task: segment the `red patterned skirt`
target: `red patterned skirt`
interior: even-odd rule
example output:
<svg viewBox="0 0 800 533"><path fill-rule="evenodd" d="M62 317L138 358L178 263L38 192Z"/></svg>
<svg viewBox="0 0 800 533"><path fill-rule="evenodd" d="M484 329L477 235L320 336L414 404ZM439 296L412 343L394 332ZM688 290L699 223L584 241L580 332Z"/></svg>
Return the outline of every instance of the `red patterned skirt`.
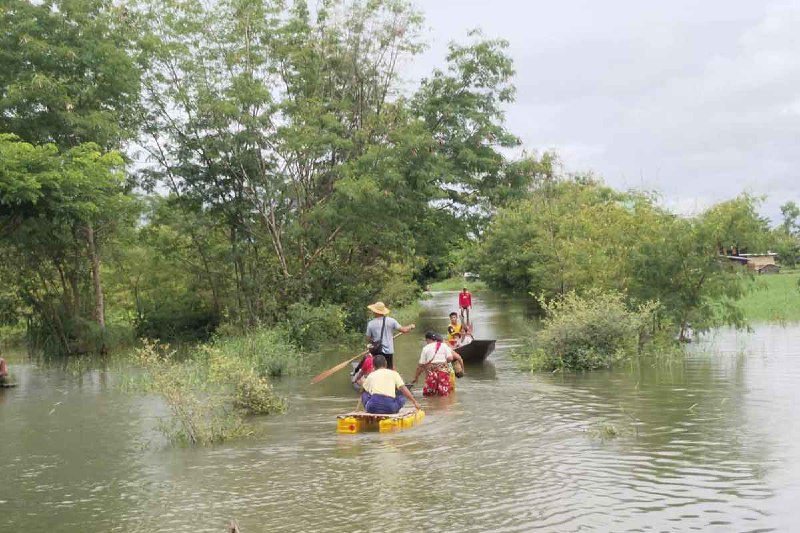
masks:
<svg viewBox="0 0 800 533"><path fill-rule="evenodd" d="M445 364L437 364L427 369L427 374L423 391L423 396L445 396L449 395L452 389L449 367Z"/></svg>

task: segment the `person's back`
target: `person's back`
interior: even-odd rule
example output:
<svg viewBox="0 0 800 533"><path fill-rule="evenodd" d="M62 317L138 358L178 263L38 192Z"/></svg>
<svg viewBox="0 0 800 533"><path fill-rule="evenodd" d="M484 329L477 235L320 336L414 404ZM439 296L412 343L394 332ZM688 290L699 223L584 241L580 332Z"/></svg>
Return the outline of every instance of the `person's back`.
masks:
<svg viewBox="0 0 800 533"><path fill-rule="evenodd" d="M391 311L381 302L377 302L366 307L376 316L367 323L366 334L370 352L375 355L382 354L386 359L388 368L394 368L393 362L394 346L394 332L398 330L403 333L407 333L415 328L414 323L404 327L396 320L387 316Z"/></svg>
<svg viewBox="0 0 800 533"><path fill-rule="evenodd" d="M0 358L0 383L2 383L6 381L8 376L8 368L5 360L1 357Z"/></svg>
<svg viewBox="0 0 800 533"><path fill-rule="evenodd" d="M426 376L423 392L423 396L447 396L454 388L454 377L451 378L452 371L450 361L458 361L463 369L463 362L460 355L450 349L448 345L442 342L441 338L432 332L428 332L425 336L427 343L420 353L420 358L412 384L416 383L420 375L424 372Z"/></svg>
<svg viewBox="0 0 800 533"><path fill-rule="evenodd" d="M386 368L379 368L371 372L364 382L363 389L373 395L378 394L392 398L396 398L396 390L404 385L402 378L397 371Z"/></svg>
<svg viewBox="0 0 800 533"><path fill-rule="evenodd" d="M386 368L387 361L383 355L378 355L374 357L375 370L367 377L363 384L364 392L362 396L362 401L367 412L375 414L395 414L403 407L405 398L413 402L416 408L419 409L419 405L408 390L398 372ZM403 396L396 395L399 389Z"/></svg>
<svg viewBox="0 0 800 533"><path fill-rule="evenodd" d="M385 355L394 353L394 332L401 327L398 321L390 317L375 317L367 323L366 334L373 342L381 341L381 353ZM385 328L384 326L385 319Z"/></svg>

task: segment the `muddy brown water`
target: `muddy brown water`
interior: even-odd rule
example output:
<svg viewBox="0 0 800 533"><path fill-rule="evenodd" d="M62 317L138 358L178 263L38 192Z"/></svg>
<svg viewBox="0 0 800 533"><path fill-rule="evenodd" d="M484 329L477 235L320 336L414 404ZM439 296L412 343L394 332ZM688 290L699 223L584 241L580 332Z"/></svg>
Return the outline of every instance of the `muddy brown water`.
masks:
<svg viewBox="0 0 800 533"><path fill-rule="evenodd" d="M267 436L214 447L191 449L166 447L154 427L165 407L156 399L126 395L115 389L113 372L91 371L79 376L11 358L19 387L0 391L0 531L104 531L223 532L230 517L237 519L244 533L279 531L693 531L795 531L800 522L800 326L757 325L752 333L721 330L694 346L687 359L669 364L628 366L611 371L572 375L519 373L507 353L517 343L514 319L524 312L519 299L484 292L476 296L476 336L498 338L498 349L482 367L468 367L454 398L423 402L428 415L421 426L396 434L336 435L335 415L353 408L356 398L343 373L311 387L307 377L282 381L277 386L292 402L288 415L263 419ZM425 304L416 335L400 338L396 357L403 375L410 377L425 328L443 328L457 293L438 293ZM347 354L331 354L318 368L330 366Z"/></svg>

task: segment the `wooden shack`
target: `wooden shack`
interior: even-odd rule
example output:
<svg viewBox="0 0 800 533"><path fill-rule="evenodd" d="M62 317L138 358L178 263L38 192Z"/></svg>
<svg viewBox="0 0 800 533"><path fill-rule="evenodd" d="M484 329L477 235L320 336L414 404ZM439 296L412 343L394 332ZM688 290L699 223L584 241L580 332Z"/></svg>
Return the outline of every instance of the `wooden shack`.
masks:
<svg viewBox="0 0 800 533"><path fill-rule="evenodd" d="M780 273L780 269L775 260L777 254L769 252L766 254L741 254L741 256L747 260L746 267L760 274Z"/></svg>

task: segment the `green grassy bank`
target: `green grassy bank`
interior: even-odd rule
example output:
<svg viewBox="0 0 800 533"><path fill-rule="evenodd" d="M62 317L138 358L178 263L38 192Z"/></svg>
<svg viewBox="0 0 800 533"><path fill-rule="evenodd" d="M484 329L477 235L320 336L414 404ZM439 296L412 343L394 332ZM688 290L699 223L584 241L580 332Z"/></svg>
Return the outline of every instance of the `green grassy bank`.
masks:
<svg viewBox="0 0 800 533"><path fill-rule="evenodd" d="M471 293L478 292L487 288L486 284L482 281L478 280L472 281L466 281L461 277L456 277L434 282L429 284L428 289L431 291L459 291L466 286Z"/></svg>
<svg viewBox="0 0 800 533"><path fill-rule="evenodd" d="M752 291L739 301L739 305L743 310L747 319L751 321L769 321L773 322L794 321L800 321L800 270L790 270L778 274L758 276L753 283Z"/></svg>

